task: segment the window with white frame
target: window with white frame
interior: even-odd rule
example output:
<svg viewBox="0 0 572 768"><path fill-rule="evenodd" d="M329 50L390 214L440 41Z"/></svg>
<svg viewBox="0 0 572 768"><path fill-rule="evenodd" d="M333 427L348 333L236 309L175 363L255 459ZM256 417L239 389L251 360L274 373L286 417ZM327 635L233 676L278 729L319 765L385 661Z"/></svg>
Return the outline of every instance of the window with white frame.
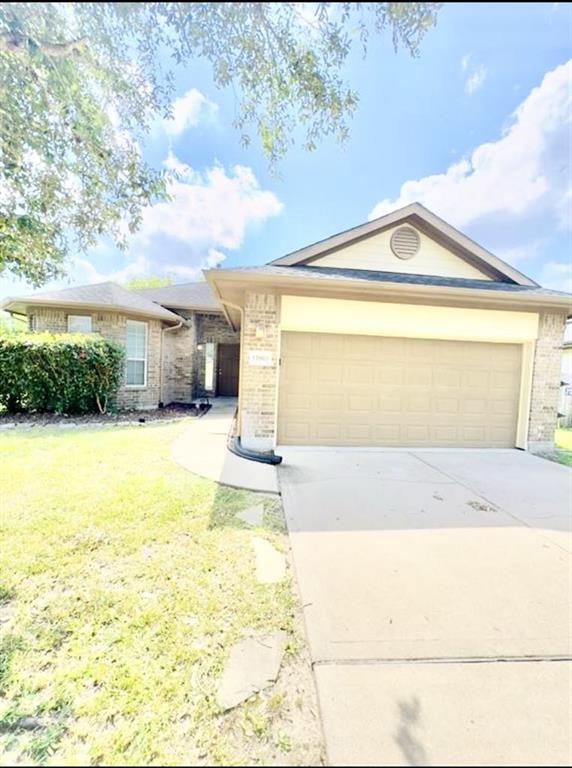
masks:
<svg viewBox="0 0 572 768"><path fill-rule="evenodd" d="M205 370L204 387L206 391L214 391L214 373L215 351L215 347L214 343L208 342L205 345Z"/></svg>
<svg viewBox="0 0 572 768"><path fill-rule="evenodd" d="M92 317L83 315L68 315L67 322L68 332L73 333L92 333Z"/></svg>
<svg viewBox="0 0 572 768"><path fill-rule="evenodd" d="M126 320L126 361L125 380L126 386L146 386L147 370L147 323L142 321Z"/></svg>

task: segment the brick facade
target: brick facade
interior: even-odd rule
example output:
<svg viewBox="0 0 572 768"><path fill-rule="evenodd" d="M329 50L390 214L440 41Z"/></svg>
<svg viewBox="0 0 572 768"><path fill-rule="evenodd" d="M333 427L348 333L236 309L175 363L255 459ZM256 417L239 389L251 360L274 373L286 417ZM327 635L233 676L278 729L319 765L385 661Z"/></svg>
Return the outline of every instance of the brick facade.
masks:
<svg viewBox="0 0 572 768"><path fill-rule="evenodd" d="M279 298L272 294L247 293L245 302L243 322L242 346L241 413L241 440L244 447L254 450L264 451L274 448L277 401L277 379L278 375L280 334L279 323ZM251 352L264 352L269 354L270 365L253 365L249 358Z"/></svg>
<svg viewBox="0 0 572 768"><path fill-rule="evenodd" d="M535 352L533 370L530 415L528 434L528 445L530 450L540 450L553 447L554 433L556 427L560 387L562 347L564 326L566 315L558 313L540 314L539 331Z"/></svg>
<svg viewBox="0 0 572 768"><path fill-rule="evenodd" d="M92 319L92 331L123 346L125 345L127 316L116 312L91 311L80 309L73 311L36 306L30 314L30 326L36 331L67 332L67 315L89 315ZM117 397L117 406L121 409L152 409L157 407L160 399L162 322L158 320L148 319L147 349L147 385L143 387L120 387Z"/></svg>
<svg viewBox="0 0 572 768"><path fill-rule="evenodd" d="M188 402L204 393L205 343L215 343L215 362L218 343L239 343L239 333L235 332L220 313L187 312L183 328L162 332L167 326L157 320L148 320L148 363L147 386L143 388L121 388L118 395L118 406L125 409L154 408L161 402ZM275 444L278 374L280 347L280 299L273 294L251 293L246 294L243 320L241 362L241 435L244 446L256 450L270 450ZM566 315L560 313L541 313L533 367L528 442L530 450L544 449L553 443L559 397L563 330ZM121 344L125 343L127 316L111 312L90 312L77 310L74 314L91 314L93 330ZM34 308L30 322L35 331L67 332L67 310L40 307ZM255 365L249 359L249 352L269 353L270 365ZM163 389L161 393L161 350L163 346Z"/></svg>
<svg viewBox="0 0 572 768"><path fill-rule="evenodd" d="M215 362L218 343L240 343L240 334L232 330L225 318L219 313L197 313L190 311L180 313L186 323L180 328L170 327L158 320L148 319L148 332L147 387L121 387L118 393L117 404L120 409L154 409L161 402L166 405L172 402L189 403L195 398L204 394L205 349L198 349L198 345L210 342L215 343ZM67 314L91 315L93 331L122 345L125 345L127 316L114 312L93 312L79 309L75 311L45 307L35 307L29 318L30 326L35 331L67 332ZM161 357L162 356L163 379L161 387Z"/></svg>
<svg viewBox="0 0 572 768"><path fill-rule="evenodd" d="M187 313L187 321L182 327L174 330L166 330L163 335L164 351L164 372L163 403L168 404L172 402L185 403L190 403L194 398L192 368L192 357L196 342L196 332L191 313Z"/></svg>
<svg viewBox="0 0 572 768"><path fill-rule="evenodd" d="M206 394L204 386L205 376L205 354L204 343L214 343L215 375L215 392L210 394L216 394L216 364L218 352L218 344L222 343L235 344L240 344L240 333L233 330L224 316L217 313L195 313L196 345L193 351L192 369L193 373L193 390L196 397ZM200 350L197 345L203 346Z"/></svg>

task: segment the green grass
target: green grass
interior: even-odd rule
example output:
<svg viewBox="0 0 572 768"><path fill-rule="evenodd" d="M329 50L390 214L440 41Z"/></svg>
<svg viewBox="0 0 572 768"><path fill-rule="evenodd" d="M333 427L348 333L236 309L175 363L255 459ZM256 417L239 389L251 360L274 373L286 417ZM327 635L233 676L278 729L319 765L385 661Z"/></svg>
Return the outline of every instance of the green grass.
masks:
<svg viewBox="0 0 572 768"><path fill-rule="evenodd" d="M572 451L572 428L561 428L556 430L555 439L555 443L556 447L562 449Z"/></svg>
<svg viewBox="0 0 572 768"><path fill-rule="evenodd" d="M572 428L558 428L555 433L555 450L541 454L543 457L555 462L563 464L567 466L572 466Z"/></svg>
<svg viewBox="0 0 572 768"><path fill-rule="evenodd" d="M234 515L260 498L248 492L226 489L189 473L169 460L170 441L191 422L172 425L68 431L40 429L11 433L0 438L0 538L0 746L1 764L19 761L64 765L104 764L109 765L216 763L248 764L258 759L275 705L264 707L253 701L226 717L217 712L214 692L230 645L249 631L288 630L292 635L295 605L290 584L260 585L255 580L250 531ZM257 531L279 548L285 547L278 501L265 496L265 525ZM286 753L292 746L286 732L278 745ZM23 727L25 717L38 718L38 728Z"/></svg>

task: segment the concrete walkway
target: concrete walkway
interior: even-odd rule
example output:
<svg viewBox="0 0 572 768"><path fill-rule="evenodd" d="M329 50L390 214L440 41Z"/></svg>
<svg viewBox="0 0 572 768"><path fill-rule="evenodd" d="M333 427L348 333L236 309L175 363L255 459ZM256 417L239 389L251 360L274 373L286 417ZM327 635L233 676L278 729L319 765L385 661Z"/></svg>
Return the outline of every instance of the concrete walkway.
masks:
<svg viewBox="0 0 572 768"><path fill-rule="evenodd" d="M196 474L228 486L267 493L279 493L276 467L243 459L231 453L227 448L227 440L236 408L236 399L219 397L212 400L212 407L206 415L196 419L172 445L172 458L183 467Z"/></svg>
<svg viewBox="0 0 572 768"><path fill-rule="evenodd" d="M571 611L572 601L570 532L572 497L572 470L519 451L283 449L284 462L278 471L319 696L329 762L334 765L569 765L572 761Z"/></svg>

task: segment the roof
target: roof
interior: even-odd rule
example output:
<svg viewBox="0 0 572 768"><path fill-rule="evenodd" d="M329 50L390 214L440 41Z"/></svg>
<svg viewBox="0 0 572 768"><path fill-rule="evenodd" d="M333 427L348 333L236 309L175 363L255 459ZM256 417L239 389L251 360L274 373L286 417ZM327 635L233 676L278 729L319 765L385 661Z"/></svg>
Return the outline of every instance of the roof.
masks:
<svg viewBox="0 0 572 768"><path fill-rule="evenodd" d="M315 259L380 232L403 221L408 221L421 231L455 252L460 257L482 269L499 283L508 281L523 285L536 286L535 281L488 251L419 203L413 203L402 208L368 222L341 232L272 261L270 265L281 266L296 266L309 263Z"/></svg>
<svg viewBox="0 0 572 768"><path fill-rule="evenodd" d="M6 299L2 304L3 309L24 314L27 306L48 306L52 305L73 308L87 307L108 309L111 307L129 313L174 322L181 322L181 317L165 308L148 298L137 293L126 289L112 282L101 283L32 294L26 296Z"/></svg>
<svg viewBox="0 0 572 768"><path fill-rule="evenodd" d="M238 300L237 291L244 285L270 285L274 288L278 285L285 291L326 293L337 292L359 294L367 293L392 299L396 297L428 303L432 301L457 301L529 308L549 306L561 311L572 312L572 294L545 288L537 285L524 285L508 282L463 278L457 278L329 267L315 267L310 265L282 266L273 263L263 266L211 270L205 274L223 303L230 297L234 301Z"/></svg>
<svg viewBox="0 0 572 768"><path fill-rule="evenodd" d="M544 288L538 285L524 285L499 281L426 275L333 267L321 267L303 264L291 267L278 267L273 263L259 267L241 267L225 269L226 272L252 272L280 276L302 276L319 279L342 279L359 280L368 282L395 283L418 285L428 285L521 293L540 295L561 296L567 298L572 302L572 294L560 291Z"/></svg>
<svg viewBox="0 0 572 768"><path fill-rule="evenodd" d="M142 296L167 307L191 309L197 309L210 310L220 312L220 307L210 287L206 281L178 284L161 287L137 289L135 292Z"/></svg>

